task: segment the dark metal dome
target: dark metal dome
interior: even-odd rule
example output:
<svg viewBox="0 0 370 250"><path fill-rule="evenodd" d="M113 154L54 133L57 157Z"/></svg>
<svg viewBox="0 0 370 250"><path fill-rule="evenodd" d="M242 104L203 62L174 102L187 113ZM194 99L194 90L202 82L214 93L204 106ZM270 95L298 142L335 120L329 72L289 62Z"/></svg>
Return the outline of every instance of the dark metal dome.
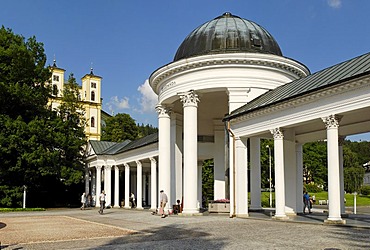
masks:
<svg viewBox="0 0 370 250"><path fill-rule="evenodd" d="M174 58L174 61L195 56L211 54L227 53L246 52L272 54L282 56L282 53L278 44L269 32L259 25L251 21L233 15L228 12L198 27L187 36L178 49Z"/></svg>

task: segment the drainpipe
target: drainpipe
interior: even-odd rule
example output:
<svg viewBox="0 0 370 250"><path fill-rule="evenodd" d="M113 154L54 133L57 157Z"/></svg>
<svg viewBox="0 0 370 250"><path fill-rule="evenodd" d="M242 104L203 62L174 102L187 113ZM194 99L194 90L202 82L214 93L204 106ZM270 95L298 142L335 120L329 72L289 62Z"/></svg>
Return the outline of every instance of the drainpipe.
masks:
<svg viewBox="0 0 370 250"><path fill-rule="evenodd" d="M236 212L235 214L236 208L236 202L235 185L235 179L236 175L235 164L235 157L236 151L235 153L236 148L235 144L235 135L232 131L230 127L230 121L227 121L227 130L229 134L232 137L233 141L232 147L233 149L232 161L233 169L233 174L232 172L233 179L233 183L232 187L233 193L233 205L232 209L233 209L232 213L230 216L230 218L236 217Z"/></svg>

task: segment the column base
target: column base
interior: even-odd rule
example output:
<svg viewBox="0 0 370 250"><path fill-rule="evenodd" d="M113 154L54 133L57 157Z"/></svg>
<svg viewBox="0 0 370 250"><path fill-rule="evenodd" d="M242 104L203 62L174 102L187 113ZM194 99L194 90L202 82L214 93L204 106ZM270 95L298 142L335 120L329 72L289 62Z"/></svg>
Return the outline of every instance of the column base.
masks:
<svg viewBox="0 0 370 250"><path fill-rule="evenodd" d="M324 220L324 224L329 225L342 225L346 224L346 220L344 220L340 218L336 219L328 219Z"/></svg>
<svg viewBox="0 0 370 250"><path fill-rule="evenodd" d="M278 220L289 220L289 217L285 215L276 215L271 217L273 218L271 219Z"/></svg>
<svg viewBox="0 0 370 250"><path fill-rule="evenodd" d="M248 218L249 216L248 212L247 214L236 214L236 217L239 218Z"/></svg>
<svg viewBox="0 0 370 250"><path fill-rule="evenodd" d="M199 209L188 209L184 208L182 212L183 215L193 215L198 214L196 215L200 214L200 213Z"/></svg>

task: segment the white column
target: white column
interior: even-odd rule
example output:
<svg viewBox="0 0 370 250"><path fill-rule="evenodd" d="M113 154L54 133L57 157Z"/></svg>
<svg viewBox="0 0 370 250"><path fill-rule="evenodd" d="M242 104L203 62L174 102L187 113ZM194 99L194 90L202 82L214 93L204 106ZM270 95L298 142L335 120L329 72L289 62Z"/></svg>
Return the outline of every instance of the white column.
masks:
<svg viewBox="0 0 370 250"><path fill-rule="evenodd" d="M157 208L157 174L156 170L157 166L157 162L156 162L155 158L149 158L151 162L151 208L149 209L153 210L156 210Z"/></svg>
<svg viewBox="0 0 370 250"><path fill-rule="evenodd" d="M171 153L171 180L173 180L171 183L171 190L173 191L171 195L172 199L170 204L175 204L177 199L182 200L183 190L182 191L183 183L183 164L182 160L183 156L183 143L182 134L183 130L182 125L183 120L182 119L182 115L175 113L171 113Z"/></svg>
<svg viewBox="0 0 370 250"><path fill-rule="evenodd" d="M344 191L344 181L343 162L343 145L345 138L345 136L339 136L338 145L339 143L339 166L340 184L340 196L341 210L341 214L345 214L345 204L344 200L345 196Z"/></svg>
<svg viewBox="0 0 370 250"><path fill-rule="evenodd" d="M180 94L180 99L183 104L184 114L184 201L183 214L190 214L199 213L199 209L197 207L197 193L198 187L197 182L198 178L197 169L197 104L199 101L198 96L193 90Z"/></svg>
<svg viewBox="0 0 370 250"><path fill-rule="evenodd" d="M274 138L274 145L275 179L275 207L276 209L275 214L275 218L279 219L287 217L285 213L285 196L284 163L284 153L283 132L279 127L275 129L271 130Z"/></svg>
<svg viewBox="0 0 370 250"><path fill-rule="evenodd" d="M198 184L197 182L198 188L198 197L197 208L199 208L199 209L203 207L202 202L202 171L203 161L198 161L198 169L197 167L198 174L197 172L198 176Z"/></svg>
<svg viewBox="0 0 370 250"><path fill-rule="evenodd" d="M328 188L329 212L328 217L326 222L342 222L341 215L340 188L339 160L338 135L338 131L339 123L341 116L331 115L322 119L326 126L327 132L327 146L328 168Z"/></svg>
<svg viewBox="0 0 370 250"><path fill-rule="evenodd" d="M118 207L120 207L119 200L119 167L117 166L114 167L115 171L115 190L114 194L115 192L114 203L114 207L120 208Z"/></svg>
<svg viewBox="0 0 370 250"><path fill-rule="evenodd" d="M296 213L302 213L303 209L303 149L302 144L297 143L296 146L296 160L297 174L296 179L297 177L296 190L297 190L296 195L297 210Z"/></svg>
<svg viewBox="0 0 370 250"><path fill-rule="evenodd" d="M111 165L107 165L104 167L105 181L105 187L104 187L106 194L106 204L111 206L112 197L111 184L111 173L112 167Z"/></svg>
<svg viewBox="0 0 370 250"><path fill-rule="evenodd" d="M155 107L158 114L159 138L158 137L159 162L159 182L158 184L159 190L164 190L168 197L168 200L171 201L171 148L170 125L170 108L160 105ZM166 206L167 211L170 206L168 202Z"/></svg>
<svg viewBox="0 0 370 250"><path fill-rule="evenodd" d="M129 209L130 207L129 201L130 193L130 166L126 163L124 163L125 171L125 203L124 208Z"/></svg>
<svg viewBox="0 0 370 250"><path fill-rule="evenodd" d="M261 156L260 147L260 138L255 137L251 137L253 138L250 138L250 173L251 177L250 180L251 184L250 182L251 191L250 189L251 198L251 202L250 209L258 210L262 209L261 204L261 175L260 154Z"/></svg>
<svg viewBox="0 0 370 250"><path fill-rule="evenodd" d="M91 192L90 194L92 198L92 204L91 204L92 206L95 205L96 199L96 193L97 195L96 186L96 168L91 170Z"/></svg>
<svg viewBox="0 0 370 250"><path fill-rule="evenodd" d="M236 160L235 169L236 173L235 178L235 188L236 186L235 195L236 199L235 201L236 209L235 214L239 217L244 217L248 216L248 176L247 171L248 171L247 167L248 163L247 156L247 138L242 138L236 137L236 145L235 152Z"/></svg>
<svg viewBox="0 0 370 250"><path fill-rule="evenodd" d="M90 178L89 171L90 173L88 165L86 163L85 168L85 191L86 197L90 192Z"/></svg>
<svg viewBox="0 0 370 250"><path fill-rule="evenodd" d="M102 166L96 166L96 192L95 205L96 207L100 207L99 196L101 192L101 174Z"/></svg>
<svg viewBox="0 0 370 250"><path fill-rule="evenodd" d="M215 140L214 145L214 157L213 155L214 163L214 200L221 199L225 199L226 197L225 193L226 189L225 173L226 169L225 148L225 133L224 124L219 120L214 120L214 136Z"/></svg>
<svg viewBox="0 0 370 250"><path fill-rule="evenodd" d="M136 208L139 209L143 209L142 204L142 170L142 163L140 161L136 161L137 167L137 187L136 204Z"/></svg>
<svg viewBox="0 0 370 250"><path fill-rule="evenodd" d="M295 215L297 210L297 199L296 201L297 191L296 187L297 185L297 177L296 156L296 152L295 133L294 129L285 129L284 132L283 147L284 145L284 173L285 195L285 214Z"/></svg>

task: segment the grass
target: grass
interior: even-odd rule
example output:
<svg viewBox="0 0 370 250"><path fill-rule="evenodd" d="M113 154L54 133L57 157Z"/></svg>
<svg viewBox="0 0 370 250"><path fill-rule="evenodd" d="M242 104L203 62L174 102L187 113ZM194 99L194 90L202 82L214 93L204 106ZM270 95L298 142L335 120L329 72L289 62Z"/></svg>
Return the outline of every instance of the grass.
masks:
<svg viewBox="0 0 370 250"><path fill-rule="evenodd" d="M45 211L45 209L43 208L0 208L0 213L5 212L17 212L26 211L24 212L33 211Z"/></svg>
<svg viewBox="0 0 370 250"><path fill-rule="evenodd" d="M356 206L370 206L370 195L357 195L356 198ZM315 195L316 203L317 205L319 200L328 200L328 192L324 192L314 193L309 193L310 197L311 196ZM263 207L269 207L269 192L262 192L261 195L261 202ZM352 194L348 194L348 192L345 196L346 201L345 206L353 206L354 204L354 195ZM272 191L273 205L274 207L274 203L275 195Z"/></svg>

